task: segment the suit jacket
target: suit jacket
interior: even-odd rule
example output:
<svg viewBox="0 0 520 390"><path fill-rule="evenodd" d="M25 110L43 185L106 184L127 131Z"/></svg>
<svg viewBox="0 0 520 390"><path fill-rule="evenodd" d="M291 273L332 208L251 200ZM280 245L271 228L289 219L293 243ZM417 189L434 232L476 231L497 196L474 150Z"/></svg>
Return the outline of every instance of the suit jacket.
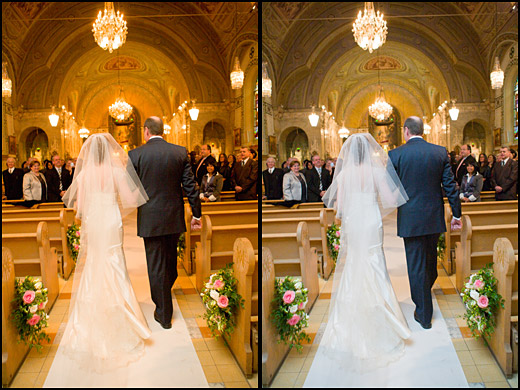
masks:
<svg viewBox="0 0 520 390"><path fill-rule="evenodd" d="M302 198L302 185L298 179L295 173L290 171L284 175L283 180L283 192L285 201L305 201ZM308 189L307 182L304 175L300 173L300 176L305 184L307 190L306 192L308 200Z"/></svg>
<svg viewBox="0 0 520 390"><path fill-rule="evenodd" d="M168 143L163 138L153 138L144 145L130 151L128 155L149 198L148 202L138 208L137 224L139 237L154 237L187 232L184 220L184 212L183 189L184 189L195 218L201 218L201 205L199 197L199 191L194 178L186 148Z"/></svg>
<svg viewBox="0 0 520 390"><path fill-rule="evenodd" d="M319 187L320 183L320 177L316 168L315 167L311 170L306 170L305 176L308 188L308 202L321 202L322 200L320 193ZM322 190L326 191L330 185L332 180L329 171L324 167L322 167L321 172L321 176Z"/></svg>
<svg viewBox="0 0 520 390"><path fill-rule="evenodd" d="M202 179L207 173L207 163L211 161L212 162L216 165L216 159L211 155L209 155L202 163L199 168L200 161L196 164L195 168L195 172L196 180L199 186L201 185Z"/></svg>
<svg viewBox="0 0 520 390"><path fill-rule="evenodd" d="M397 226L399 237L414 237L446 232L446 225L444 219L444 205L441 184L444 189L449 201L454 217L461 218L461 206L458 192L445 147L431 144L420 138L413 138L403 145L389 152L389 157L409 198L408 202L398 208Z"/></svg>
<svg viewBox="0 0 520 390"><path fill-rule="evenodd" d="M61 192L59 188L60 184L60 179L62 184L62 190L67 191L72 181L70 173L65 167L61 167L61 179L56 168L54 168L45 172L45 178L47 183L48 199L49 202L61 202L62 200L60 193Z"/></svg>
<svg viewBox="0 0 520 390"><path fill-rule="evenodd" d="M472 202L481 202L480 196L483 186L483 176L478 172L469 180L468 174L464 176L461 184L459 197L467 197Z"/></svg>
<svg viewBox="0 0 520 390"><path fill-rule="evenodd" d="M471 155L469 155L462 163L459 168L460 161L456 164L455 168L455 172L456 180L460 188L460 186L463 178L467 173L467 166L470 162L478 165L475 158Z"/></svg>
<svg viewBox="0 0 520 390"><path fill-rule="evenodd" d="M509 158L504 167L503 167L501 162L494 164L494 168L492 169L491 186L494 191L496 185L502 187L502 191L495 194L496 200L516 200L518 173L518 162Z"/></svg>
<svg viewBox="0 0 520 390"><path fill-rule="evenodd" d="M268 169L264 170L262 173L265 190L265 195L268 200L273 200L282 199L283 195L283 189L282 187L283 183L283 179L284 173L282 169L278 168L274 168L273 172L274 173L270 174Z"/></svg>
<svg viewBox="0 0 520 390"><path fill-rule="evenodd" d="M257 192L258 170L258 162L253 160L254 159L249 158L245 166L242 166L242 162L235 164L232 175L232 180L235 186L241 186L243 191L236 193L236 201L245 200L253 200L257 199Z"/></svg>
<svg viewBox="0 0 520 390"><path fill-rule="evenodd" d="M221 193L223 186L223 176L216 171L210 180L208 174L203 177L202 182L200 188L200 197L206 197L212 202L217 201L217 202L221 200Z"/></svg>
<svg viewBox="0 0 520 390"><path fill-rule="evenodd" d="M42 184L34 173L31 171L24 175L23 180L23 190L24 200L29 201L46 201L46 199L42 199ZM48 184L44 175L39 172L39 175L42 179L44 184L46 187L43 192L47 194L47 200L48 198Z"/></svg>
<svg viewBox="0 0 520 390"><path fill-rule="evenodd" d="M8 200L18 200L23 198L23 181L24 173L22 169L18 168L14 168L13 172L14 173L10 174L8 169L4 170L2 174L5 190L5 195Z"/></svg>

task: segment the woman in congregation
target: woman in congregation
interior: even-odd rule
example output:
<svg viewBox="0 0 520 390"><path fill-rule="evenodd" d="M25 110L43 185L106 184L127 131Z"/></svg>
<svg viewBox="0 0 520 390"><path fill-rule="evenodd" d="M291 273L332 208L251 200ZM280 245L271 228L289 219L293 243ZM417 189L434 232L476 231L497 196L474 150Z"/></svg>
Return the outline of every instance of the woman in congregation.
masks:
<svg viewBox="0 0 520 390"><path fill-rule="evenodd" d="M42 168L41 173L45 175L46 173L54 168L51 161L46 159L43 163L43 170Z"/></svg>
<svg viewBox="0 0 520 390"><path fill-rule="evenodd" d="M75 171L73 159L69 158L69 160L68 158L64 167L69 171L72 180Z"/></svg>
<svg viewBox="0 0 520 390"><path fill-rule="evenodd" d="M483 178L483 186L482 191L490 191L492 190L490 186L491 170L489 166L488 157L483 153L482 152L479 156L478 164L479 168L479 171Z"/></svg>
<svg viewBox="0 0 520 390"><path fill-rule="evenodd" d="M467 163L467 169L468 173L463 177L460 189L460 197L461 201L466 202L481 202L480 193L483 187L483 176L478 172L477 165L473 162Z"/></svg>
<svg viewBox="0 0 520 390"><path fill-rule="evenodd" d="M31 207L38 203L47 202L47 184L44 176L40 171L40 164L38 160L33 160L29 165L30 171L24 175L23 182L23 195L25 200L24 205L27 207Z"/></svg>
<svg viewBox="0 0 520 390"><path fill-rule="evenodd" d="M304 175L300 171L300 165L299 161L295 159L289 165L290 171L284 175L283 180L283 193L285 202L283 203L287 207L291 207L297 203L303 203L307 202L307 184Z"/></svg>
<svg viewBox="0 0 520 390"><path fill-rule="evenodd" d="M223 186L223 177L216 169L216 164L210 160L207 164L207 173L202 179L200 190L200 197L201 201L206 202L217 202L221 200L220 194L222 190Z"/></svg>
<svg viewBox="0 0 520 390"><path fill-rule="evenodd" d="M222 175L223 179L223 184L222 191L234 191L231 187L231 168L230 170L228 159L225 153L221 153L219 156L218 165L218 172Z"/></svg>

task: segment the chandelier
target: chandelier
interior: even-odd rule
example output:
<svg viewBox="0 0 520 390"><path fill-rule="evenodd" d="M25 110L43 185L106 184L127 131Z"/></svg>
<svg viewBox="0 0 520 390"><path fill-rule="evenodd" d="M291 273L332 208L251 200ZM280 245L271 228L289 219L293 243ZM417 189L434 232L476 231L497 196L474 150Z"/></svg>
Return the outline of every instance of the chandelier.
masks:
<svg viewBox="0 0 520 390"><path fill-rule="evenodd" d="M369 113L373 118L377 120L382 121L388 118L392 113L393 109L391 105L386 102L384 95L383 89L380 85L378 93L375 101L369 108Z"/></svg>
<svg viewBox="0 0 520 390"><path fill-rule="evenodd" d="M58 125L59 117L55 112L54 110L54 106L52 106L52 112L49 116L49 120L51 124L52 127L56 127Z"/></svg>
<svg viewBox="0 0 520 390"><path fill-rule="evenodd" d="M262 74L262 97L271 97L272 89L272 82L268 75L266 63L264 61L263 65Z"/></svg>
<svg viewBox="0 0 520 390"><path fill-rule="evenodd" d="M312 112L309 116L309 119L312 127L316 127L318 125L319 117L314 111L314 106L312 106Z"/></svg>
<svg viewBox="0 0 520 390"><path fill-rule="evenodd" d="M338 131L338 135L342 138L347 138L349 136L350 132L346 127L345 129L344 123L341 128Z"/></svg>
<svg viewBox="0 0 520 390"><path fill-rule="evenodd" d="M88 138L90 132L89 131L83 124L83 126L79 131L78 129L78 134L80 138L84 139Z"/></svg>
<svg viewBox="0 0 520 390"><path fill-rule="evenodd" d="M116 99L115 103L109 107L109 114L114 118L121 121L126 120L131 114L133 109L131 105L126 102L123 96L122 97L123 92L122 87L120 91L120 96Z"/></svg>
<svg viewBox="0 0 520 390"><path fill-rule="evenodd" d="M195 121L198 119L199 109L198 110L195 106L195 100L192 100L192 107L189 111L189 114L192 120Z"/></svg>
<svg viewBox="0 0 520 390"><path fill-rule="evenodd" d="M2 97L11 97L12 91L12 82L8 75L7 70L7 63L3 61L2 66Z"/></svg>
<svg viewBox="0 0 520 390"><path fill-rule="evenodd" d="M452 100L452 107L449 111L450 118L454 121L458 120L459 110L455 105L455 100Z"/></svg>
<svg viewBox="0 0 520 390"><path fill-rule="evenodd" d="M110 53L125 44L127 32L126 21L123 20L123 14L119 15L119 11L117 11L117 17L113 7L113 2L105 2L105 7L103 17L101 11L99 11L98 16L93 26L93 31L95 40L98 45L105 50L108 49Z"/></svg>
<svg viewBox="0 0 520 390"><path fill-rule="evenodd" d="M365 5L363 14L359 11L357 18L353 25L353 32L356 43L364 50L368 49L370 53L385 44L387 32L386 21L383 20L383 14L379 15L379 11L377 11L377 17L373 7L373 2L365 2Z"/></svg>
<svg viewBox="0 0 520 390"><path fill-rule="evenodd" d="M235 57L235 65L233 70L230 75L232 89L238 89L242 88L243 84L244 76L244 72L241 70L238 57Z"/></svg>
<svg viewBox="0 0 520 390"><path fill-rule="evenodd" d="M492 89L498 89L502 88L503 84L504 76L504 72L501 70L498 57L495 57L495 65L493 70L490 75Z"/></svg>

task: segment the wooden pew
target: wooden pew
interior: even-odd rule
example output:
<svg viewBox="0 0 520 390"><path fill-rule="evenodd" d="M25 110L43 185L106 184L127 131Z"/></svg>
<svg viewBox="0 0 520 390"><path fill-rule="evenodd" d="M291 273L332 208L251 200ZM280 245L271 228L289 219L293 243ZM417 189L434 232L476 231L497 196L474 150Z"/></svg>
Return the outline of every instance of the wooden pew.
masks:
<svg viewBox="0 0 520 390"><path fill-rule="evenodd" d="M269 386L272 380L289 351L289 345L277 342L279 338L276 328L272 323L270 316L273 308L272 303L275 293L275 267L274 260L269 248L263 246L262 249L262 385L266 387Z"/></svg>
<svg viewBox="0 0 520 390"><path fill-rule="evenodd" d="M46 203L40 203L35 205L36 207L34 208L39 209L60 209L65 208L65 206L63 202L50 202Z"/></svg>
<svg viewBox="0 0 520 390"><path fill-rule="evenodd" d="M226 340L230 348L243 372L247 377L251 377L253 373L258 371L258 362L255 358L255 352L259 352L252 335L252 327L258 327L258 305L259 301L258 270L258 258L250 241L244 238L239 238L235 240L233 248L233 268L234 274L237 280L237 293L241 295L244 300L244 309L240 308L237 310L235 331Z"/></svg>
<svg viewBox="0 0 520 390"><path fill-rule="evenodd" d="M196 244L195 254L196 268L196 289L200 292L206 279L210 276L212 270L217 270L224 267L227 264L233 262L233 247L234 241L238 238L248 238L256 251L258 248L258 222L251 224L240 224L220 226L213 226L211 219L208 215L202 215L202 222L201 241Z"/></svg>
<svg viewBox="0 0 520 390"><path fill-rule="evenodd" d="M497 292L505 299L504 309L499 308L496 318L496 326L495 331L491 336L490 344L491 350L506 376L511 377L513 373L517 371L518 367L513 367L513 357L511 331L511 323L518 323L518 254L515 255L513 246L509 240L505 238L497 238L494 243L493 254L493 267L495 276L497 279Z"/></svg>
<svg viewBox="0 0 520 390"><path fill-rule="evenodd" d="M493 248L496 238L500 237L504 237L510 240L516 253L518 249L518 223L473 226L471 218L467 215L462 215L462 223L461 242L457 242L455 251L456 253L456 289L460 292L467 278L471 274L476 272L487 264L493 262Z"/></svg>
<svg viewBox="0 0 520 390"><path fill-rule="evenodd" d="M300 277L304 285L308 290L308 303L306 310L310 311L319 294L319 286L317 270L317 266L318 258L316 248L310 247L309 234L306 222L299 222L296 231L292 232L285 232L284 226L279 227L278 223L267 220L262 223L262 245L269 249L274 259L275 268L277 277L293 276Z"/></svg>
<svg viewBox="0 0 520 390"><path fill-rule="evenodd" d="M10 250L6 247L2 247L2 261L3 265L2 270L2 381L3 387L8 387L16 372L23 362L30 348L23 343L18 343L19 336L17 330L9 317L13 309L12 301L15 294L15 269L13 256Z"/></svg>
<svg viewBox="0 0 520 390"><path fill-rule="evenodd" d="M33 213L28 213L28 218L23 212L19 216L22 218L7 218L3 220L2 225L3 232L13 234L31 232L36 231L39 222L45 221L48 227L50 246L55 247L60 257L58 263L59 272L64 279L68 279L74 267L74 263L67 242L67 230L74 222L74 209L56 209L54 216L42 217L36 218L32 217Z"/></svg>
<svg viewBox="0 0 520 390"><path fill-rule="evenodd" d="M462 214L465 215L475 216L478 214L487 215L493 223L500 222L497 218L507 218L503 221L510 221L513 217L512 213L516 213L515 219L517 219L518 205L518 201L495 201L491 202L462 203ZM442 263L449 276L454 272L453 267L454 256L452 256L452 251L454 251L456 242L460 242L460 231L451 232L451 226L452 212L449 204L444 204L446 229L445 238L446 249ZM495 211L499 213L494 217L490 215ZM503 213L501 212L509 209L509 213Z"/></svg>
<svg viewBox="0 0 520 390"><path fill-rule="evenodd" d="M324 279L328 279L334 267L334 262L330 256L327 244L327 230L334 221L335 217L335 213L333 209L328 209L324 208L318 209L306 209L268 210L262 212L262 219L268 223L274 223L278 224L278 231L285 233L292 233L296 232L299 221L306 221L309 234L310 245L316 248L318 255L318 263L319 272Z"/></svg>
<svg viewBox="0 0 520 390"><path fill-rule="evenodd" d="M480 196L481 202L494 201L495 201L495 191L481 191ZM444 202L444 203L448 203L448 198L446 197L443 198Z"/></svg>
<svg viewBox="0 0 520 390"><path fill-rule="evenodd" d="M324 202L314 202L310 203L302 203L298 204L298 209L303 209L320 208L325 208L325 205L322 203Z"/></svg>
<svg viewBox="0 0 520 390"><path fill-rule="evenodd" d="M221 194L221 202L234 201L235 201L235 191L222 191ZM183 198L185 203L188 202L188 198L186 197Z"/></svg>
<svg viewBox="0 0 520 390"><path fill-rule="evenodd" d="M57 253L56 248L50 247L47 222L39 222L36 232L28 233L8 234L2 233L2 245L8 247L14 256L15 276L25 277L26 276L40 276L44 285L48 290L48 305L45 307L51 309L59 293L59 287L57 269Z"/></svg>

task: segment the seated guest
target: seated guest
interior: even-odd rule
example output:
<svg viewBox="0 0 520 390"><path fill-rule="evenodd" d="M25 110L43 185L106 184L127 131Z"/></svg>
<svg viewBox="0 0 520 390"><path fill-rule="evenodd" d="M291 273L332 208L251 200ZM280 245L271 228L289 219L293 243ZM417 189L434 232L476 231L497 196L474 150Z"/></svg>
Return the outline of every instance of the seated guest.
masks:
<svg viewBox="0 0 520 390"><path fill-rule="evenodd" d="M459 189L462 182L462 178L466 175L467 171L466 167L470 163L476 163L475 158L471 154L471 147L468 143L467 145L462 145L460 152L461 157L459 162L458 162L455 174L455 179L459 187ZM477 165L478 168L478 164Z"/></svg>
<svg viewBox="0 0 520 390"><path fill-rule="evenodd" d="M237 201L246 200L253 200L257 199L258 164L258 162L252 159L252 155L253 149L243 146L241 149L241 161L235 165L232 174L232 178L234 189L236 193L235 198Z"/></svg>
<svg viewBox="0 0 520 390"><path fill-rule="evenodd" d="M321 202L323 196L329 187L332 181L329 171L323 167L323 161L319 155L314 155L312 159L313 168L305 172L306 181L308 186L308 202Z"/></svg>
<svg viewBox="0 0 520 390"><path fill-rule="evenodd" d="M11 200L17 200L22 199L23 195L23 180L24 174L23 170L19 168L15 168L16 160L10 156L6 161L7 169L2 172L2 176L5 190L5 194L4 199Z"/></svg>
<svg viewBox="0 0 520 390"><path fill-rule="evenodd" d="M513 160L509 147L503 146L500 151L501 161L496 163L492 171L491 186L495 191L495 200L516 200L517 185L518 177L518 162Z"/></svg>
<svg viewBox="0 0 520 390"><path fill-rule="evenodd" d="M51 160L53 165L53 169L47 171L45 174L46 181L48 188L47 187L48 195L47 200L50 202L61 202L63 196L69 187L72 182L71 174L63 167L63 161L59 155L54 155Z"/></svg>
<svg viewBox="0 0 520 390"><path fill-rule="evenodd" d="M47 183L44 175L39 172L40 168L40 164L38 160L34 159L30 164L30 171L24 175L23 180L23 196L25 201L26 201L24 205L27 207L31 207L35 204L45 202L47 201Z"/></svg>
<svg viewBox="0 0 520 390"><path fill-rule="evenodd" d="M299 172L300 168L300 162L296 159L290 162L290 171L284 175L283 180L283 193L285 202L285 206L291 207L293 205L297 203L303 203L307 202L307 183L303 174Z"/></svg>
<svg viewBox="0 0 520 390"><path fill-rule="evenodd" d="M475 163L469 162L466 167L468 173L463 177L460 189L460 197L461 201L468 202L481 202L480 193L483 187L483 176L478 172L477 167Z"/></svg>
<svg viewBox="0 0 520 390"><path fill-rule="evenodd" d="M206 166L207 174L203 177L202 182L200 188L200 197L201 201L207 202L211 202L220 201L221 199L220 193L221 193L223 186L223 177L216 169L216 163L209 161Z"/></svg>
<svg viewBox="0 0 520 390"><path fill-rule="evenodd" d="M206 175L207 171L206 167L208 162L212 162L216 167L216 162L215 158L211 154L211 146L206 144L207 145L202 145L201 150L201 158L197 164L197 167L195 173L195 177L198 184L200 187L202 180L202 178Z"/></svg>
<svg viewBox="0 0 520 390"><path fill-rule="evenodd" d="M283 195L283 191L282 187L283 183L283 178L284 174L282 169L275 167L276 161L273 157L269 157L266 162L267 169L262 172L262 176L265 189L265 194L263 199L273 200L277 200L282 199Z"/></svg>
<svg viewBox="0 0 520 390"><path fill-rule="evenodd" d="M218 172L222 175L223 179L223 186L222 191L233 191L232 187L231 186L231 169L229 166L228 158L224 152L219 155L219 159L217 168Z"/></svg>
<svg viewBox="0 0 520 390"><path fill-rule="evenodd" d="M482 152L479 156L478 169L483 178L483 187L482 191L492 191L491 187L490 186L491 170L489 166L488 157L483 153Z"/></svg>

